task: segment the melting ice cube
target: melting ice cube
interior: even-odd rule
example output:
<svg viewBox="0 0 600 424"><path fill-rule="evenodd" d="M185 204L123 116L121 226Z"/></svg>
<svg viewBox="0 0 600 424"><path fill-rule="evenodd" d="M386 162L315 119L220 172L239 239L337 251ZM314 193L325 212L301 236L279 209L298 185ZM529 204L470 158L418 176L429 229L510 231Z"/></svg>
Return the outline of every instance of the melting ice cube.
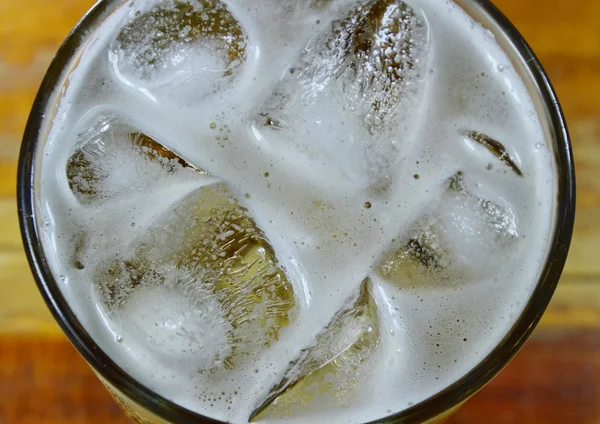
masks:
<svg viewBox="0 0 600 424"><path fill-rule="evenodd" d="M105 303L109 309L120 309L135 300L136 292L147 287L161 286L180 293L209 293L211 298L220 305L225 319L230 327L231 355L223 359L222 366L226 368L233 366L236 359L249 355L257 349L265 348L278 338L280 330L288 325L295 315L296 305L293 288L277 259L273 249L263 233L250 216L247 209L241 206L223 182L204 186L191 193L142 232L131 248L134 253L129 257L119 257L98 271L96 280ZM185 276L185 278L174 278L172 274Z"/></svg>
<svg viewBox="0 0 600 424"><path fill-rule="evenodd" d="M208 175L202 170L194 167L173 152L127 123L125 119L113 116L102 116L86 131L79 135L79 142L67 162L66 171L68 183L74 195L83 203L103 201L121 195L146 189L157 184L167 184L175 178L187 175L192 178L195 172L204 175Z"/></svg>
<svg viewBox="0 0 600 424"><path fill-rule="evenodd" d="M271 389L266 398L250 416L250 420L263 417L284 417L309 403L314 407L314 403L334 401L343 404L348 403L355 388L370 365L380 340L380 327L376 303L371 292L371 281L367 278L361 284L359 290L350 297L343 308L337 312L325 329L317 336L315 344L303 350L292 363L279 383Z"/></svg>
<svg viewBox="0 0 600 424"><path fill-rule="evenodd" d="M399 159L403 138L413 125L404 121L408 110L415 106L424 90L422 77L428 45L426 23L412 8L401 0L371 0L353 9L344 16L334 21L310 41L275 89L273 94L262 107L254 125L254 131L261 134L271 148L279 153L290 154L295 163L300 152L319 173L321 167L329 172L333 170L342 178L361 184L377 186L381 191L390 184L392 168Z"/></svg>
<svg viewBox="0 0 600 424"><path fill-rule="evenodd" d="M147 3L143 2L141 7L133 10L118 34L110 51L111 59L116 65L120 76L129 81L145 82L154 85L182 82L191 82L197 85L196 98L216 88L216 84L225 76L231 75L246 60L246 36L242 27L223 2L219 0L161 0Z"/></svg>
<svg viewBox="0 0 600 424"><path fill-rule="evenodd" d="M503 144L487 135L477 131L464 131L463 135L469 139L479 144L484 147L513 170L518 176L523 176L523 173L516 163L514 159L507 150Z"/></svg>
<svg viewBox="0 0 600 424"><path fill-rule="evenodd" d="M378 272L382 277L403 287L428 286L444 287L462 284L485 266L488 272L490 267L501 266L503 257L509 254L508 248L518 240L517 217L511 206L479 197L472 191L473 181L461 171L446 181L446 189L438 204L431 213L417 220L399 244L395 244L379 263L377 267Z"/></svg>

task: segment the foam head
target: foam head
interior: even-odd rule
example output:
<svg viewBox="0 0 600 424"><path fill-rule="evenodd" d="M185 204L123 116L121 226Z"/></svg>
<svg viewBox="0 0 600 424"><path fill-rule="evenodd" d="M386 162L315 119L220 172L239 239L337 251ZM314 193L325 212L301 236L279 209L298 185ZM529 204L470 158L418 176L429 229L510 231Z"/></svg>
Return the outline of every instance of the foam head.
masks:
<svg viewBox="0 0 600 424"><path fill-rule="evenodd" d="M494 38L453 3L434 0L255 0L157 0L123 3L95 32L70 80L47 143L42 170L43 218L54 223L46 229L46 245L65 297L91 336L116 362L141 383L182 406L219 420L238 423L368 422L398 412L450 386L480 362L508 332L531 293L544 260L553 209L553 165L537 115L523 82Z"/></svg>

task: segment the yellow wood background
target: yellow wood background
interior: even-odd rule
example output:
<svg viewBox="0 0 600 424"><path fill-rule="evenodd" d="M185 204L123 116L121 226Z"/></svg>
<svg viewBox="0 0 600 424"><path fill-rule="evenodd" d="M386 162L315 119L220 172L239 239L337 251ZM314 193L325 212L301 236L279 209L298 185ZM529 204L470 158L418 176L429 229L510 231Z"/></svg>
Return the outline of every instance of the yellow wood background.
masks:
<svg viewBox="0 0 600 424"><path fill-rule="evenodd" d="M533 337L520 354L494 382L473 399L452 419L451 423L565 423L600 424L600 44L600 2L595 0L496 0L495 4L512 20L532 46L549 74L564 109L572 138L577 172L577 218L570 256L561 282L549 309ZM69 345L46 309L33 281L22 249L17 218L15 195L17 158L23 129L35 94L52 56L70 29L92 4L94 0L0 0L0 424L25 423L85 423L126 422L82 361Z"/></svg>

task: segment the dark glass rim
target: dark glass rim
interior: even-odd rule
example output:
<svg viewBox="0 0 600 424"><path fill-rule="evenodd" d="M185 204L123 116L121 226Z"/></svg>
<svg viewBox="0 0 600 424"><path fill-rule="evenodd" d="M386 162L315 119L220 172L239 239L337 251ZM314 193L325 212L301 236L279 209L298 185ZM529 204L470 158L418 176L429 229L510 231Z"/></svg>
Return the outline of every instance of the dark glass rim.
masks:
<svg viewBox="0 0 600 424"><path fill-rule="evenodd" d="M516 29L492 3L486 0L456 0L460 5L468 4L503 33L526 68L534 88L530 95L541 100L546 114L557 167L556 183L557 191L555 224L546 261L539 281L522 313L510 331L491 353L461 379L437 394L399 413L371 423L420 423L425 422L462 403L484 386L512 359L527 339L541 318L554 292L566 260L573 229L575 210L575 175L568 133L561 109L553 89L542 67L527 43ZM36 98L25 130L19 159L17 197L22 238L31 269L44 300L67 337L91 367L109 383L132 400L163 419L176 423L221 423L181 407L147 388L131 377L103 352L82 326L64 298L48 263L42 247L42 235L36 222L36 159L48 108L52 106L56 96L55 89L72 61L96 26L123 0L99 0L71 32L57 53L42 83Z"/></svg>

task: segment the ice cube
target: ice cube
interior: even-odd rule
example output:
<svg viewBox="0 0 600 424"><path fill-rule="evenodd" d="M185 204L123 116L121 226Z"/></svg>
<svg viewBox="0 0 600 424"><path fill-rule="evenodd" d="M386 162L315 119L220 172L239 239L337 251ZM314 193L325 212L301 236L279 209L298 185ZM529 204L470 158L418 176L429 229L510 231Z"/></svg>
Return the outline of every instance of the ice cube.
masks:
<svg viewBox="0 0 600 424"><path fill-rule="evenodd" d="M231 356L234 346L232 327L217 296L203 286L194 284L191 280L195 277L175 268L168 269L162 268L162 280L152 282L150 275L143 276L146 280L130 293L130 299L117 311L128 338L135 338L170 366L174 366L178 363L190 366L197 370L212 371L221 369Z"/></svg>
<svg viewBox="0 0 600 424"><path fill-rule="evenodd" d="M206 89L211 88L224 76L230 75L246 60L246 37L240 24L221 0L161 0L141 4L140 8L133 10L118 34L111 50L112 61L116 63L120 74L128 80L146 81L156 85L172 82L176 79L182 81L189 80L195 76L194 81L204 83ZM197 92L198 97L205 93Z"/></svg>
<svg viewBox="0 0 600 424"><path fill-rule="evenodd" d="M389 114L398 109L403 98L409 97L418 86L411 84L421 71L421 64L424 60L427 46L425 24L409 5L399 0L373 0L354 9L344 18L333 21L331 27L313 39L303 51L297 62L293 64L277 90L278 96L274 96L264 107L265 126L272 122L286 122L289 118L286 113L287 104L299 102L305 106L310 106L319 100L319 96L328 94L326 90L339 89L342 94L344 109L362 116L370 128L381 125Z"/></svg>
<svg viewBox="0 0 600 424"><path fill-rule="evenodd" d="M325 329L317 336L315 344L303 350L290 366L279 383L271 389L266 398L250 416L250 421L263 417L276 418L285 417L310 403L312 409L321 403L329 408L332 401L342 405L347 405L355 388L373 363L373 358L380 341L380 326L376 302L371 293L372 289L370 279L366 278L355 293L347 300L345 306L337 312Z"/></svg>
<svg viewBox="0 0 600 424"><path fill-rule="evenodd" d="M523 177L523 174L513 158L502 143L478 131L464 131L463 135L469 139L481 145L491 152L491 153L508 166L519 176Z"/></svg>
<svg viewBox="0 0 600 424"><path fill-rule="evenodd" d="M476 193L477 185L473 178L460 171L446 181L446 190L440 206L440 217L445 223L448 228L447 232L449 236L456 236L460 239L479 244L484 252L500 247L508 245L513 242L519 237L517 225L517 216L513 209L510 205L487 199Z"/></svg>
<svg viewBox="0 0 600 424"><path fill-rule="evenodd" d="M403 287L414 287L443 284L455 281L461 277L463 271L449 247L445 237L443 224L433 216L425 216L413 225L408 235L408 239L399 248L395 246L380 262L377 268L380 275L385 279Z"/></svg>
<svg viewBox="0 0 600 424"><path fill-rule="evenodd" d="M406 236L399 242L395 242L389 252L384 255L377 267L378 273L385 279L403 287L435 286L439 287L460 285L480 271L483 265L488 271L495 266L502 266L502 260L508 253L508 249L519 238L516 215L511 207L480 197L473 192L474 182L460 170L445 182L445 192L433 211L415 222Z"/></svg>
<svg viewBox="0 0 600 424"><path fill-rule="evenodd" d="M100 200L104 200L128 193L139 191L158 184L166 184L179 176L209 175L204 171L194 167L173 152L127 123L125 119L112 116L101 116L89 129L78 136L79 140L74 151L67 162L66 171L68 183L74 195L83 203L89 203Z"/></svg>
<svg viewBox="0 0 600 424"><path fill-rule="evenodd" d="M290 153L295 162L299 152L314 165L336 171L344 179L352 179L354 183L374 184L383 189L390 184L380 181L392 178L390 174L394 164L399 160L404 128L409 132L413 125L403 121L424 90L422 76L428 48L426 23L410 6L400 0L371 0L353 9L340 19L335 20L311 40L274 90L273 94L262 107L254 123L254 133L260 133L272 149L284 154Z"/></svg>
<svg viewBox="0 0 600 424"><path fill-rule="evenodd" d="M425 46L424 23L406 3L398 0L374 0L366 3L353 10L344 18L333 21L331 29L314 39L303 51L293 74L303 92L300 96L305 103L314 102L319 94L330 84L337 84L345 95L344 104L349 110L367 113L375 112L370 118L379 118L378 123L397 105L407 89L403 84L412 78L419 72L419 63L424 53Z"/></svg>
<svg viewBox="0 0 600 424"><path fill-rule="evenodd" d="M141 288L166 285L186 293L196 290L211 293L219 303L231 328L232 355L223 361L223 367L232 367L236 359L252 354L255 350L267 347L279 337L279 331L290 323L297 311L293 288L268 241L244 207L239 204L225 184L217 183L204 186L191 193L170 210L160 217L136 239L132 257L120 257L99 271L96 279L105 304L109 309L118 309L129 302L132 294ZM187 278L173 285L171 272L186 274Z"/></svg>

